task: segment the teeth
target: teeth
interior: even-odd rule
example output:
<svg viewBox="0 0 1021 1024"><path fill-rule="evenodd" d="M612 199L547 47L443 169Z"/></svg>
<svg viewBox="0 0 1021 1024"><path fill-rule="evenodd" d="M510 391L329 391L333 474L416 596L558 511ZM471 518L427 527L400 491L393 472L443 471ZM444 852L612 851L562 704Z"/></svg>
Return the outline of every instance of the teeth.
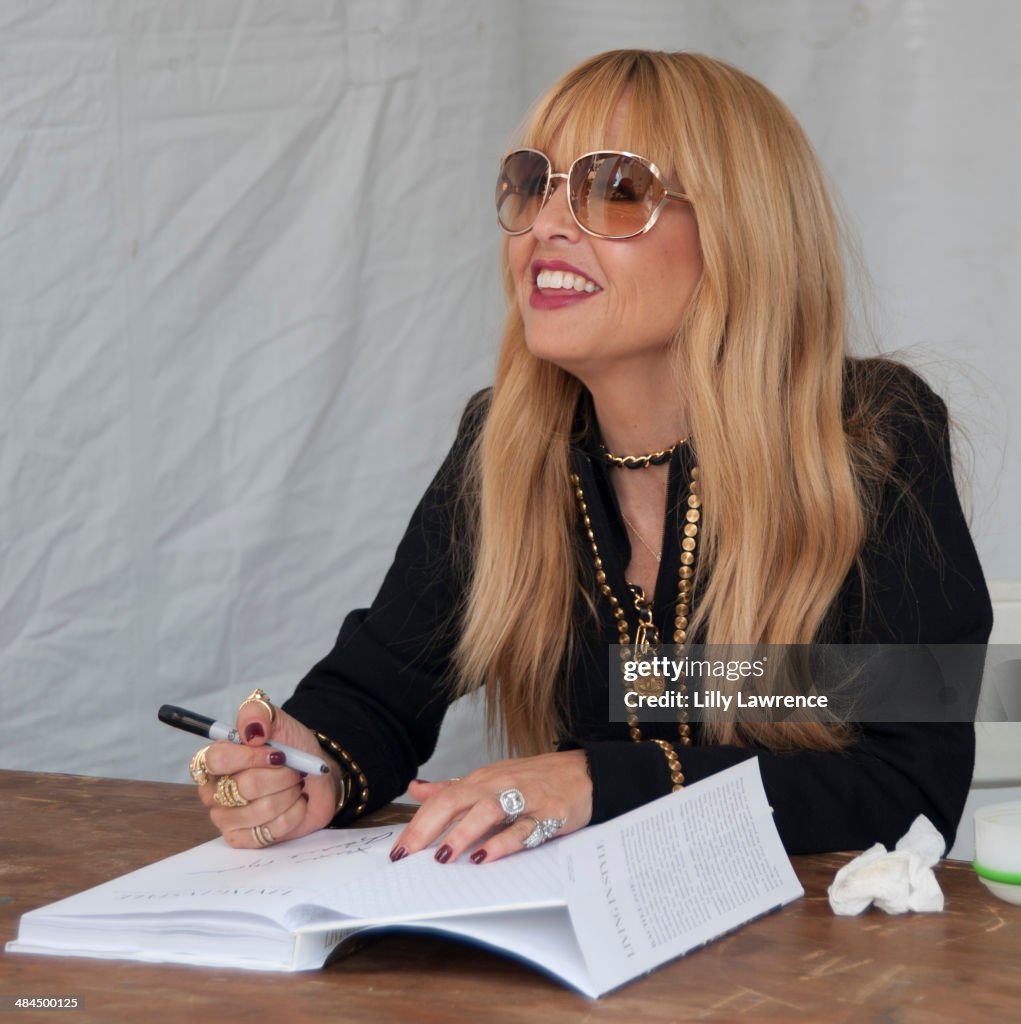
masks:
<svg viewBox="0 0 1021 1024"><path fill-rule="evenodd" d="M555 270L548 270L544 269L539 272L536 279L536 286L541 289L558 289L592 293L598 290L598 286L592 281L579 274Z"/></svg>

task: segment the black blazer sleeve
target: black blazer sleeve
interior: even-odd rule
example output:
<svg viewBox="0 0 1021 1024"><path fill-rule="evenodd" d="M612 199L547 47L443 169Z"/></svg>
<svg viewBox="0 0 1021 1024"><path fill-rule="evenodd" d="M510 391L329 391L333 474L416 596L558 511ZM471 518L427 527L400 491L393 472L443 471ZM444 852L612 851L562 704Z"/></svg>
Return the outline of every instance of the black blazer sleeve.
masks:
<svg viewBox="0 0 1021 1024"><path fill-rule="evenodd" d="M463 588L453 551L457 497L466 458L483 419L488 393L480 392L468 404L451 451L414 512L380 590L370 608L354 611L346 617L332 651L307 674L283 708L294 718L340 743L362 769L369 782L368 811L383 805L405 790L420 764L431 756L449 699L447 682ZM333 823L340 824L353 818L353 802Z"/></svg>
<svg viewBox="0 0 1021 1024"><path fill-rule="evenodd" d="M952 473L946 407L917 377L914 383L923 417L908 409L899 419L896 442L898 475L904 486L890 485L883 497L875 528L863 553L865 588L855 570L849 577L839 601L840 629L846 639L869 643L986 643L992 626L992 608L979 561L961 508ZM972 775L975 744L973 724L890 723L865 725L857 741L842 753L802 752L784 754L726 745L677 747L687 782L695 781L758 754L765 786L785 848L792 853L863 849L879 841L891 847L923 812L952 846ZM581 740L566 745L586 748L594 787L594 822L602 821L671 791L664 755L654 744ZM977 689L980 679L967 681Z"/></svg>

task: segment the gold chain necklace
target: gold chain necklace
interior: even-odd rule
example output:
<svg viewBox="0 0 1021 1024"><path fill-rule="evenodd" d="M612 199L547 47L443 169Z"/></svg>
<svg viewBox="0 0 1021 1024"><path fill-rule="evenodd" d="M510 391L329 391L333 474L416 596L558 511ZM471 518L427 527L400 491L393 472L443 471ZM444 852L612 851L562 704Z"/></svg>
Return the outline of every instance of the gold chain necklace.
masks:
<svg viewBox="0 0 1021 1024"><path fill-rule="evenodd" d="M605 445L599 445L598 452L603 461L615 468L641 469L662 464L668 461L678 447L687 442L687 438L681 438L672 445L659 451L641 455L625 455L621 456L610 452Z"/></svg>
<svg viewBox="0 0 1021 1024"><path fill-rule="evenodd" d="M621 508L621 516L625 524L634 534L636 538L654 558L657 564L661 563L662 552L657 553L646 540L634 524L624 513Z"/></svg>
<svg viewBox="0 0 1021 1024"><path fill-rule="evenodd" d="M692 603L692 590L701 505L697 485L699 471L695 466L691 473L678 576L678 593L675 611L673 643L681 646L687 641ZM593 554L597 584L610 605L618 632L622 661L631 656L629 627L624 610L609 584L599 551L579 475L572 473L570 479L575 491L575 498ZM653 657L659 642L659 632L652 618L652 609L641 588L629 585L638 615L634 649L635 656L648 657L651 650ZM691 732L686 709L679 710L678 729L682 745L691 745ZM640 742L642 738L638 717L629 711L627 719L631 741ZM651 676L642 680L649 686L638 692L663 692L665 685L661 677ZM686 685L682 678L679 693L686 695Z"/></svg>

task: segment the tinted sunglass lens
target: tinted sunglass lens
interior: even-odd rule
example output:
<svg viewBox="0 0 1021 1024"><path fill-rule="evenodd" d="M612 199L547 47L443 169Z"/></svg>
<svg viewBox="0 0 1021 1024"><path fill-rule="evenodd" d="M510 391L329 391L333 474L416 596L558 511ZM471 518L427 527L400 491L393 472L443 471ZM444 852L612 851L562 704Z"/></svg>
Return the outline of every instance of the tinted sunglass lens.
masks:
<svg viewBox="0 0 1021 1024"><path fill-rule="evenodd" d="M542 154L529 151L516 151L508 156L503 162L496 189L496 204L499 224L508 232L523 232L532 226L538 216L547 184L550 169L548 161Z"/></svg>
<svg viewBox="0 0 1021 1024"><path fill-rule="evenodd" d="M627 237L642 232L663 194L662 185L646 164L638 158L617 154L596 154L577 163L572 172L570 186L573 208L580 223L589 230L608 237Z"/></svg>

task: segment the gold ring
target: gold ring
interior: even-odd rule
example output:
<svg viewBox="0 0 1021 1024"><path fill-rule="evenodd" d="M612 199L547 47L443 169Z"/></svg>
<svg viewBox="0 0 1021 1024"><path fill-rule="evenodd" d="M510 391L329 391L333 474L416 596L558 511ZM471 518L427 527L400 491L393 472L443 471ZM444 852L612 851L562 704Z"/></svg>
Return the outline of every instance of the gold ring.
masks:
<svg viewBox="0 0 1021 1024"><path fill-rule="evenodd" d="M214 798L218 804L226 808L236 808L245 806L250 802L241 795L234 777L230 775L222 776L216 786Z"/></svg>
<svg viewBox="0 0 1021 1024"><path fill-rule="evenodd" d="M251 832L257 844L260 848L264 848L273 845L275 840L267 826L264 825L252 826Z"/></svg>
<svg viewBox="0 0 1021 1024"><path fill-rule="evenodd" d="M256 703L260 704L265 708L269 715L271 725L276 719L275 709L270 700L269 696L261 688L257 688L243 700L239 706L239 710L249 703Z"/></svg>
<svg viewBox="0 0 1021 1024"><path fill-rule="evenodd" d="M194 782L198 785L203 785L210 781L211 775L209 771L205 760L207 751L210 749L211 743L200 749L194 754L189 763L189 772Z"/></svg>

